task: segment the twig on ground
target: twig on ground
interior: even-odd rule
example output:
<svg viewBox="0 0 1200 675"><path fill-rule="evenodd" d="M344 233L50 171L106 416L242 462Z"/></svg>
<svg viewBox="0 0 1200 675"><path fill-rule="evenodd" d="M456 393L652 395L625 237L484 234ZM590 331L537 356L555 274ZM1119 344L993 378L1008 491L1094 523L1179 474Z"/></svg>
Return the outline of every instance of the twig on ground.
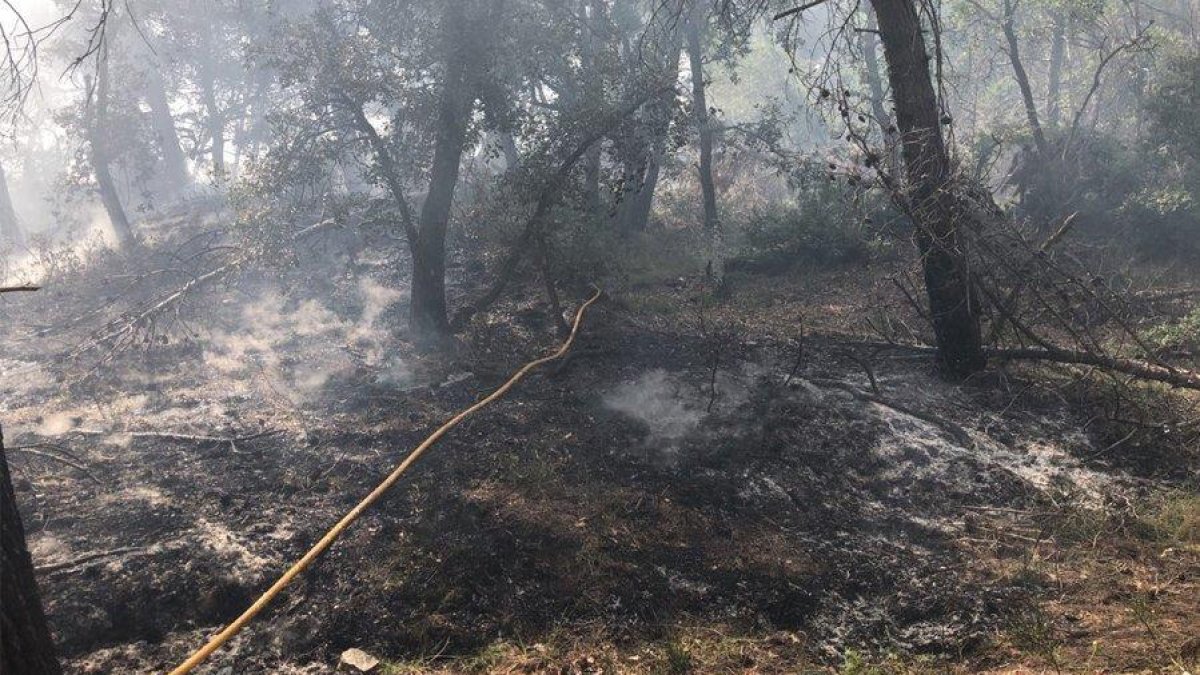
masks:
<svg viewBox="0 0 1200 675"><path fill-rule="evenodd" d="M80 471L86 475L89 479L98 484L102 483L88 468L77 462L59 456L50 452L46 452L41 448L54 448L58 447L51 444L27 444L29 445L14 446L4 449L7 451L18 451L41 457L55 461Z"/></svg>
<svg viewBox="0 0 1200 675"><path fill-rule="evenodd" d="M123 547L105 551L93 552L68 561L40 566L35 569L38 574L49 574L73 570L79 566L99 560L125 554L145 552L147 547Z"/></svg>
<svg viewBox="0 0 1200 675"><path fill-rule="evenodd" d="M921 420L940 428L950 435L955 441L965 448L974 448L974 442L968 433L961 426L932 414L910 408L887 400L877 395L862 390L845 382L838 380L822 378L809 378L809 381L818 386L840 389L849 393L857 399L875 403L901 413Z"/></svg>

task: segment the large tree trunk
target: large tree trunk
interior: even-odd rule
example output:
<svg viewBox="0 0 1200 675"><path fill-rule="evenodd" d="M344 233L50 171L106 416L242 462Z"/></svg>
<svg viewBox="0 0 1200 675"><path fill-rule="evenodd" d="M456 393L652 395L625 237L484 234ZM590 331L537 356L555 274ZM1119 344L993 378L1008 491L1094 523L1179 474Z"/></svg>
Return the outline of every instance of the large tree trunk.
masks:
<svg viewBox="0 0 1200 675"><path fill-rule="evenodd" d="M1016 10L1015 3L1011 0L1004 0L1004 14L1002 22L1002 31L1006 39L1010 60L1021 95L1027 119L1039 157L1044 159L1050 156L1046 139L1041 126L1029 79L1021 58L1015 26L1015 16Z"/></svg>
<svg viewBox="0 0 1200 675"><path fill-rule="evenodd" d="M445 70L440 98L434 155L430 176L430 189L420 211L416 241L410 241L413 264L413 273L410 312L410 326L418 339L429 342L441 340L450 334L445 295L445 239L474 97L471 90L468 63L473 46L467 43L471 40L464 8L459 0L449 0L443 21Z"/></svg>
<svg viewBox="0 0 1200 675"><path fill-rule="evenodd" d="M22 522L17 507L1 433L0 434L0 672L16 675L53 675L61 672L40 600L32 563L26 544Z"/></svg>
<svg viewBox="0 0 1200 675"><path fill-rule="evenodd" d="M913 0L871 0L877 15L895 106L897 124L902 135L902 150L908 185L905 204L917 227L917 242L922 257L931 317L940 359L946 371L956 377L966 376L984 367L978 307L974 297L958 220L968 217L964 209L958 208L951 181L952 173L949 156L942 134L938 101L931 77L921 22Z"/></svg>
<svg viewBox="0 0 1200 675"><path fill-rule="evenodd" d="M169 100L162 77L155 64L145 71L147 104L150 106L153 125L162 155L165 179L172 191L177 193L187 188L190 182L186 160L180 144L176 127L170 109Z"/></svg>
<svg viewBox="0 0 1200 675"><path fill-rule="evenodd" d="M5 171L2 164L0 167L0 247L9 244L20 246L25 245L25 238L13 205Z"/></svg>
<svg viewBox="0 0 1200 675"><path fill-rule="evenodd" d="M902 178L902 160L900 156L900 147L896 140L896 133L895 123L885 104L886 99L877 52L878 44L878 27L874 12L868 5L867 10L867 29L860 32L860 48L863 54L866 80L870 94L872 113L881 132L881 138L888 155L886 169L898 180Z"/></svg>
<svg viewBox="0 0 1200 675"><path fill-rule="evenodd" d="M694 112L699 138L699 161L698 170L702 193L704 216L704 226L709 238L709 251L708 272L716 287L721 287L724 279L724 248L723 233L717 209L716 189L713 174L713 144L714 136L706 96L706 86L703 64L702 40L705 20L703 9L704 3L697 2L690 15L686 30L686 38L691 74Z"/></svg>
<svg viewBox="0 0 1200 675"><path fill-rule="evenodd" d="M106 211L114 234L120 247L126 248L135 242L135 238L121 201L110 167L110 157L107 145L107 116L109 92L109 69L107 44L101 50L93 101L89 102L87 125L89 140L90 157L97 183L99 195Z"/></svg>

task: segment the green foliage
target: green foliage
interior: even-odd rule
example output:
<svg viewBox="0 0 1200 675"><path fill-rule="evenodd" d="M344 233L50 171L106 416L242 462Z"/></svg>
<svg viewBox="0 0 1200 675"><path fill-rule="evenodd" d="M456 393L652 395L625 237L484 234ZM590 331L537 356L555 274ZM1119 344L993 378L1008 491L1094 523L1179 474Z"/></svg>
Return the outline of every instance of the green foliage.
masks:
<svg viewBox="0 0 1200 675"><path fill-rule="evenodd" d="M1185 158L1192 164L1191 170L1195 171L1200 163L1200 109L1200 53L1182 47L1177 53L1168 55L1163 65L1157 72L1158 77L1145 106L1151 129L1150 138L1153 146L1164 153L1172 151ZM1193 182L1193 191L1200 188Z"/></svg>
<svg viewBox="0 0 1200 675"><path fill-rule="evenodd" d="M773 201L755 207L744 223L734 266L753 270L783 271L800 261L825 265L861 261L884 245L877 223L888 222L892 215L887 203L872 193L847 186L811 169L796 183L793 200Z"/></svg>
<svg viewBox="0 0 1200 675"><path fill-rule="evenodd" d="M1143 332L1144 340L1153 345L1165 349L1180 349L1200 347L1200 309L1195 309L1176 322L1158 325Z"/></svg>

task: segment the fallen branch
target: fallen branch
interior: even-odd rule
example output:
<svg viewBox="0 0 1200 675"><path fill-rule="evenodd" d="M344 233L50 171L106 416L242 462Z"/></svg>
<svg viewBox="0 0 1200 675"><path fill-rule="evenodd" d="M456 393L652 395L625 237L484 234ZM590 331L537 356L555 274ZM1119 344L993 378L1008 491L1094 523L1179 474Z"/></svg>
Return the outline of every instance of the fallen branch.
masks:
<svg viewBox="0 0 1200 675"><path fill-rule="evenodd" d="M98 335L72 351L72 356L78 356L98 345L131 336L140 328L152 322L154 318L172 308L196 289L225 276L256 257L250 252L244 252L225 263L193 278L182 286L162 296L147 307L131 317L109 323L106 331ZM326 219L299 231L291 237L291 243L297 243L314 233L337 225L336 220Z"/></svg>
<svg viewBox="0 0 1200 675"><path fill-rule="evenodd" d="M1050 362L1062 364L1085 365L1134 376L1140 379L1164 383L1174 387L1200 391L1200 373L1193 371L1158 365L1138 360L1121 358L1086 352L1073 351L1056 347L1043 342L1043 348L1005 349L984 350L987 356L1007 360L1024 360Z"/></svg>
<svg viewBox="0 0 1200 675"><path fill-rule="evenodd" d="M14 446L6 448L6 452L13 451L19 451L55 461L80 471L95 483L100 484L101 482L89 469L81 464L71 460L43 450L40 448L53 448L57 447L50 444L28 444L30 445Z"/></svg>
<svg viewBox="0 0 1200 675"><path fill-rule="evenodd" d="M90 429L78 429L73 432L88 435L125 435L135 438L160 438L203 443L228 444L233 452L238 453L237 443L275 435L281 433L279 430L266 430L245 435L225 437L201 434L194 434L164 431L135 431L129 432L96 430Z"/></svg>
<svg viewBox="0 0 1200 675"><path fill-rule="evenodd" d="M106 551L89 553L72 560L64 562L45 565L36 567L35 571L40 574L48 574L67 570L71 570L82 565L99 560L129 553L144 552L148 549L144 547L123 547Z"/></svg>
<svg viewBox="0 0 1200 675"><path fill-rule="evenodd" d="M849 393L857 399L877 404L903 414L923 421L942 429L964 448L974 448L974 442L964 428L954 423L931 414L910 408L906 406L889 401L880 396L862 390L845 382L839 380L820 378L807 378L809 382L820 387L835 388Z"/></svg>
<svg viewBox="0 0 1200 675"><path fill-rule="evenodd" d="M28 292L40 290L40 287L32 284L26 284L24 285L16 286L0 287L0 293L19 292Z"/></svg>

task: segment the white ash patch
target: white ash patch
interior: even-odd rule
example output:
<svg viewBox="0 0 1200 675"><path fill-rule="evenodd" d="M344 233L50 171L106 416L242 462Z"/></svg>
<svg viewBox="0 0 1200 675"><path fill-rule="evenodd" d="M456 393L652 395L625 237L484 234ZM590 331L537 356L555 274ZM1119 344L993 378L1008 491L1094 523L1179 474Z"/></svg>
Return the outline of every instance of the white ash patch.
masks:
<svg viewBox="0 0 1200 675"><path fill-rule="evenodd" d="M125 488L119 491L102 495L101 500L105 506L124 501L139 501L151 507L165 507L172 504L172 500L160 490L150 485L139 485Z"/></svg>
<svg viewBox="0 0 1200 675"><path fill-rule="evenodd" d="M77 426L79 419L75 414L68 412L60 412L47 415L42 420L36 431L37 434L43 436L58 436L64 434L73 429Z"/></svg>
<svg viewBox="0 0 1200 675"><path fill-rule="evenodd" d="M247 537L233 531L225 525L200 517L196 522L196 530L202 542L223 558L232 560L234 569L246 577L254 576L269 568L273 564L271 560L254 552L249 545Z"/></svg>
<svg viewBox="0 0 1200 675"><path fill-rule="evenodd" d="M1088 468L1069 452L1067 448L1090 448L1090 441L1078 430L1063 432L1065 425L1049 416L1021 423L1020 429L1010 429L1015 440L1006 443L998 441L984 429L976 428L961 416L946 422L960 425L971 438L974 447L964 447L940 426L887 406L869 402L852 401L846 405L864 406L875 419L883 423L883 433L871 451L874 457L890 465L882 477L893 482L899 494L919 483L941 485L963 493L977 491L987 483L990 474L997 471L1013 475L1037 490L1043 491L1068 486L1086 505L1101 506L1104 494L1118 485L1120 478ZM927 382L905 388L902 392L884 392L883 399L896 401L905 407L926 411L945 409L944 400L957 395L948 385L929 378Z"/></svg>
<svg viewBox="0 0 1200 675"><path fill-rule="evenodd" d="M53 534L41 532L40 533L29 536L28 543L29 554L35 565L41 566L60 563L71 559L73 550L70 544Z"/></svg>

